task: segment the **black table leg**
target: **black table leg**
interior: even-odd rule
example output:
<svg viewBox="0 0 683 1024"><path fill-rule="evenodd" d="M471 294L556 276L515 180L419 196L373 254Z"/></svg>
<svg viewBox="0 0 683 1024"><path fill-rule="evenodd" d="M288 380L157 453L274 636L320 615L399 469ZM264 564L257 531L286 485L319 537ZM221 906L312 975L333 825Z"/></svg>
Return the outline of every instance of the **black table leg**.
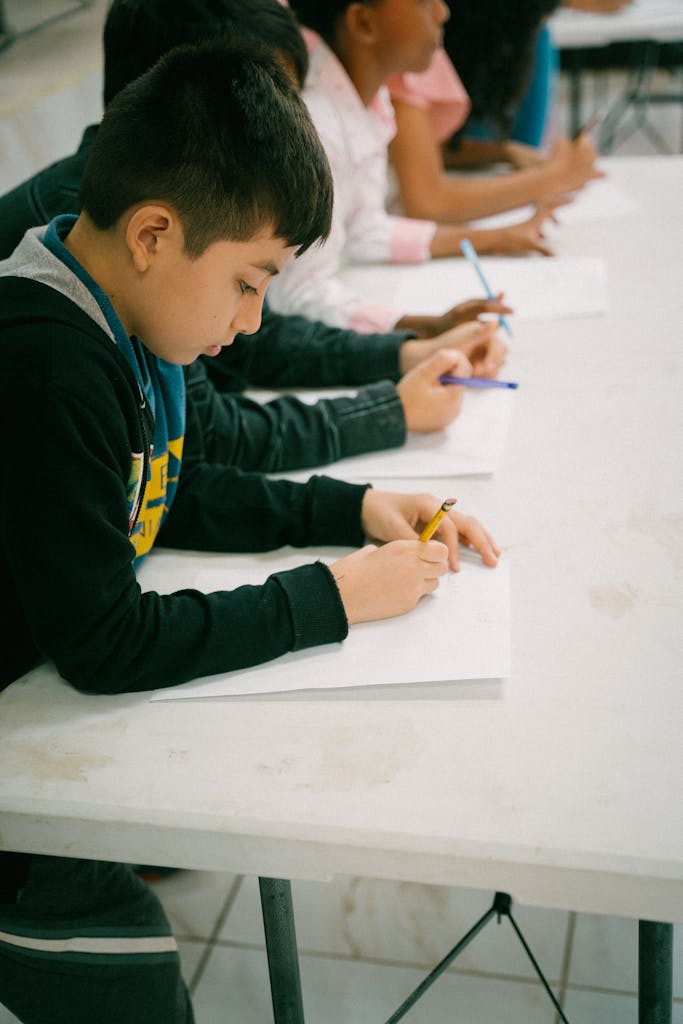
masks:
<svg viewBox="0 0 683 1024"><path fill-rule="evenodd" d="M569 131L570 137L574 137L580 130L582 126L583 106L582 102L583 94L583 57L580 50L574 49L569 52Z"/></svg>
<svg viewBox="0 0 683 1024"><path fill-rule="evenodd" d="M673 929L671 924L640 920L639 928L639 1024L671 1024L672 1017Z"/></svg>
<svg viewBox="0 0 683 1024"><path fill-rule="evenodd" d="M304 1024L304 1016L290 881L286 880L260 877L259 881L270 981L274 1024Z"/></svg>

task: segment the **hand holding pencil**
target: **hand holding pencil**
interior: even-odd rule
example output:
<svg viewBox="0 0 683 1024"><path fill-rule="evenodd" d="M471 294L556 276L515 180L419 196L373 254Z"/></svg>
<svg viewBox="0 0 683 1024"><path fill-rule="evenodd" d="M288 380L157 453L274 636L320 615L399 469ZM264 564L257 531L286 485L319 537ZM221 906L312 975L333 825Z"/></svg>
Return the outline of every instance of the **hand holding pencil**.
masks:
<svg viewBox="0 0 683 1024"><path fill-rule="evenodd" d="M401 346L399 353L399 364L401 373L405 374L442 349L456 349L464 354L469 360L474 374L485 377L495 377L505 363L508 352L507 346L500 336L497 321L474 319L468 322L446 331L430 339L408 339ZM491 312L506 311L511 309L501 303L491 303ZM474 301L476 308L486 304L482 302Z"/></svg>
<svg viewBox="0 0 683 1024"><path fill-rule="evenodd" d="M465 391L463 387L443 387L442 377L456 375L463 379L471 378L472 368L466 356L458 350L441 349L405 375L396 387L401 400L407 430L417 432L429 432L443 429L456 419L461 409Z"/></svg>
<svg viewBox="0 0 683 1024"><path fill-rule="evenodd" d="M443 501L428 493L411 494L379 491L371 488L364 496L362 510L362 522L366 536L379 541L402 539L417 541L421 533L442 505ZM454 571L458 569L458 548L459 542L478 551L484 564L492 567L496 565L500 550L489 533L476 518L452 510L439 521L436 535L447 548L449 565Z"/></svg>
<svg viewBox="0 0 683 1024"><path fill-rule="evenodd" d="M490 535L476 519L446 510L433 495L383 492L368 489L364 495L362 507L362 525L367 536L386 543L378 545L371 543L330 565L349 624L391 617L405 613L414 607L421 597L434 591L449 568L458 571L458 540L479 551L485 565L495 567L500 552ZM438 529L441 539L418 539L427 530Z"/></svg>

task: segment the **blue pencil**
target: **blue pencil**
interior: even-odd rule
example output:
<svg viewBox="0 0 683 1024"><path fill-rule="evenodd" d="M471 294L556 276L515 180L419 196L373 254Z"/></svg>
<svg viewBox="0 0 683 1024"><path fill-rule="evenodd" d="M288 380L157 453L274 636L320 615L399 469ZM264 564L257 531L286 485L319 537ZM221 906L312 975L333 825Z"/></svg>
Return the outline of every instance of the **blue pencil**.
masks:
<svg viewBox="0 0 683 1024"><path fill-rule="evenodd" d="M461 241L461 250L464 256L472 266L477 274L483 287L488 299L493 300L496 298L482 270L479 259L475 250L468 238ZM501 315L499 318L500 325L505 329L509 337L512 337L512 332L509 324L505 317Z"/></svg>
<svg viewBox="0 0 683 1024"><path fill-rule="evenodd" d="M439 378L440 383L445 384L458 385L475 388L500 388L515 389L519 387L517 382L477 377L464 377L448 375L441 375Z"/></svg>

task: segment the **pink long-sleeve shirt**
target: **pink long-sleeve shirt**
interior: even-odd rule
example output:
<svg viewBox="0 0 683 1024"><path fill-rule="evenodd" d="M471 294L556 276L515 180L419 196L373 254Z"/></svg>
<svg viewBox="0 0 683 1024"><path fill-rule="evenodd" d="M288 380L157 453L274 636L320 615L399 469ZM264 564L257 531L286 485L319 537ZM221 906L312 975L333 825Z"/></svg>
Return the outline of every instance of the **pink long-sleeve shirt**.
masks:
<svg viewBox="0 0 683 1024"><path fill-rule="evenodd" d="M435 137L439 143L444 142L463 126L469 114L471 107L470 99L447 53L442 47L435 51L429 67L426 71L418 73L405 73L392 76L387 83L391 98L427 111L430 117Z"/></svg>
<svg viewBox="0 0 683 1024"><path fill-rule="evenodd" d="M407 310L388 307L372 301L344 283L339 274L346 263L419 262L430 258L430 246L436 227L434 222L390 215L386 210L388 145L396 129L389 92L384 86L369 106L365 106L344 68L329 47L317 37L312 37L310 65L303 96L327 153L334 180L334 206L332 230L326 242L309 250L289 265L269 286L269 304L278 312L299 314L363 332L384 332L392 329Z"/></svg>

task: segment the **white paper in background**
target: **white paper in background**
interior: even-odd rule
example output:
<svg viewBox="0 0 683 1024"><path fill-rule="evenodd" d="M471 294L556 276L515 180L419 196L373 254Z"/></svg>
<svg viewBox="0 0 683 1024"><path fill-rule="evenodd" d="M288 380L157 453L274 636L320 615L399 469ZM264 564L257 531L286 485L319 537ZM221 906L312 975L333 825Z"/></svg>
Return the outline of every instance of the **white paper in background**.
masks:
<svg viewBox="0 0 683 1024"><path fill-rule="evenodd" d="M607 314L608 308L605 260L600 258L495 257L482 256L480 260L483 271L494 294L503 290L507 302L514 308L514 315L509 318L513 334L516 322L527 320L556 320ZM435 259L418 265L380 265L347 267L342 272L343 279L353 288L374 301L398 308L405 309L416 315L438 315L465 299L482 296L482 287L474 270L464 258Z"/></svg>
<svg viewBox="0 0 683 1024"><path fill-rule="evenodd" d="M343 643L326 645L284 655L260 666L199 679L180 686L154 691L151 701L217 698L227 696L393 684L505 678L510 675L510 595L508 563L503 559L495 569L485 567L468 552L462 552L460 571L442 578L436 592L423 598L411 612L399 617L354 625ZM265 577L256 570L208 570L197 573L195 586L206 592L262 582ZM271 563L269 573L279 569Z"/></svg>
<svg viewBox="0 0 683 1024"><path fill-rule="evenodd" d="M595 221L611 219L619 219L632 216L640 212L640 206L629 194L607 177L591 181L579 192L575 195L573 202L557 209L556 215L561 224L566 224L584 221Z"/></svg>
<svg viewBox="0 0 683 1024"><path fill-rule="evenodd" d="M640 207L630 195L608 178L592 180L582 189L574 195L570 203L557 207L555 214L560 226L577 223L622 218L632 216L639 212ZM530 218L534 212L533 206L524 206L472 222L473 227L488 229L507 226L518 223ZM549 234L555 227L549 220L546 230Z"/></svg>
<svg viewBox="0 0 683 1024"><path fill-rule="evenodd" d="M338 479L350 481L366 481L378 478L420 478L493 474L496 469L505 446L513 405L517 392L511 389L470 390L466 392L459 416L444 430L425 433L410 433L403 446L346 458L319 468ZM305 402L313 403L321 398L355 394L355 390L313 391L291 392ZM283 478L296 481L307 480L317 468L313 467L303 471L291 471L268 475L274 478ZM276 392L250 391L247 396L264 403L277 396Z"/></svg>

